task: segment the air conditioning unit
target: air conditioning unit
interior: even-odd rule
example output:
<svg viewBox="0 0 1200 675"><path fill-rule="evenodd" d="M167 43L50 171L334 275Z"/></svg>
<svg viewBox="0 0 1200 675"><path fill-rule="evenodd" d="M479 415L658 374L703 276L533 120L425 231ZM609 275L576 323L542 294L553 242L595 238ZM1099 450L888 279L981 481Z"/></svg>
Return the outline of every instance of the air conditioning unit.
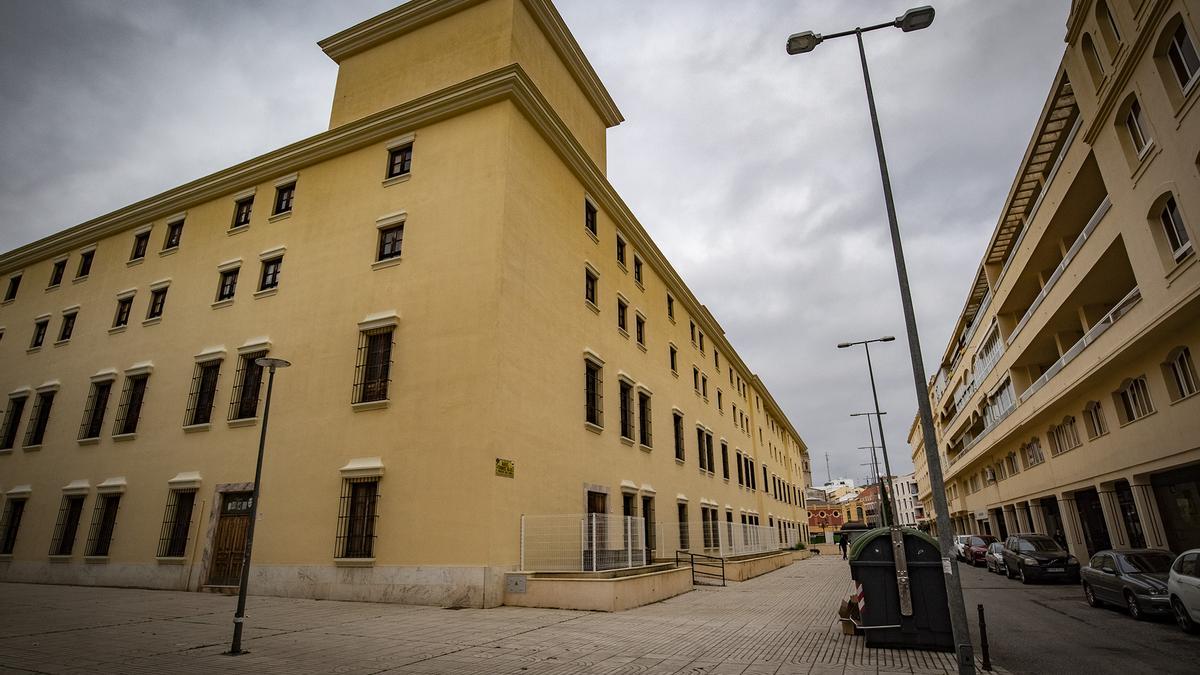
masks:
<svg viewBox="0 0 1200 675"><path fill-rule="evenodd" d="M992 482L996 482L996 475L994 469L990 468L986 468L984 471L985 480Z"/></svg>

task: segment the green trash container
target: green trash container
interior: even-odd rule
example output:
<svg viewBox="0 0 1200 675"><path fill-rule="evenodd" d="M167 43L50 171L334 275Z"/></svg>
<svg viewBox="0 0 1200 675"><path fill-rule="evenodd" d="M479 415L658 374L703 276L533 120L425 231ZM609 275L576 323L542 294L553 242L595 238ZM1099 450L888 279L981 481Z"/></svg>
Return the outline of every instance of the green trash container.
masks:
<svg viewBox="0 0 1200 675"><path fill-rule="evenodd" d="M863 604L861 612L863 633L867 647L910 648L944 651L955 651L939 548L935 539L913 528L900 528L907 566L911 612L906 616L902 610L897 572L890 527L872 530L855 537L849 552L852 579L861 587Z"/></svg>

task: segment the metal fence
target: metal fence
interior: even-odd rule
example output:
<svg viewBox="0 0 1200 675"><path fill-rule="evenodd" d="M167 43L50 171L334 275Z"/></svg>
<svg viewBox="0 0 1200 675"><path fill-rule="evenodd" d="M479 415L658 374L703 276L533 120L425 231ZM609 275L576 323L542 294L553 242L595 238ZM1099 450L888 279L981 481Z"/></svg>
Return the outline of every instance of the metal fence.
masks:
<svg viewBox="0 0 1200 675"><path fill-rule="evenodd" d="M688 521L682 529L679 522L659 522L655 524L656 535L654 539L654 559L672 559L676 551L683 550L710 555L725 557L771 552L794 547L800 540L799 530L716 521L702 522Z"/></svg>
<svg viewBox="0 0 1200 675"><path fill-rule="evenodd" d="M642 518L600 514L557 514L553 515L523 515L521 521L521 569L531 571L593 571L622 569L647 565L651 554L645 549L645 522Z"/></svg>

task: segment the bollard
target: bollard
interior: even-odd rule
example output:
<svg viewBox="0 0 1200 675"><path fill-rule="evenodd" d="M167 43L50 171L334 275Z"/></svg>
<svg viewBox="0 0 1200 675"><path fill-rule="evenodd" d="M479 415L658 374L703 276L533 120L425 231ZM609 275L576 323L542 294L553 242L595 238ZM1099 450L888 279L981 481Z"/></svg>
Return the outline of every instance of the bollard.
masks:
<svg viewBox="0 0 1200 675"><path fill-rule="evenodd" d="M977 605L978 610L980 642L982 665L983 670L988 671L992 671L990 660L990 656L984 607L981 603Z"/></svg>

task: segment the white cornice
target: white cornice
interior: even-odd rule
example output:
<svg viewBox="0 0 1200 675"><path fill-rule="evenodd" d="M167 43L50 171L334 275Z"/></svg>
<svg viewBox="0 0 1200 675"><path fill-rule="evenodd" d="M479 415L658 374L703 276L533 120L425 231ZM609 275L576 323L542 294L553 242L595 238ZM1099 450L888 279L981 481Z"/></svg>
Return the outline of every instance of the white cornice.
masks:
<svg viewBox="0 0 1200 675"><path fill-rule="evenodd" d="M333 60L339 64L348 57L478 4L484 0L411 0L402 5L369 19L318 42L321 49ZM560 14L549 0L521 0L607 127L617 126L625 119L567 27Z"/></svg>

